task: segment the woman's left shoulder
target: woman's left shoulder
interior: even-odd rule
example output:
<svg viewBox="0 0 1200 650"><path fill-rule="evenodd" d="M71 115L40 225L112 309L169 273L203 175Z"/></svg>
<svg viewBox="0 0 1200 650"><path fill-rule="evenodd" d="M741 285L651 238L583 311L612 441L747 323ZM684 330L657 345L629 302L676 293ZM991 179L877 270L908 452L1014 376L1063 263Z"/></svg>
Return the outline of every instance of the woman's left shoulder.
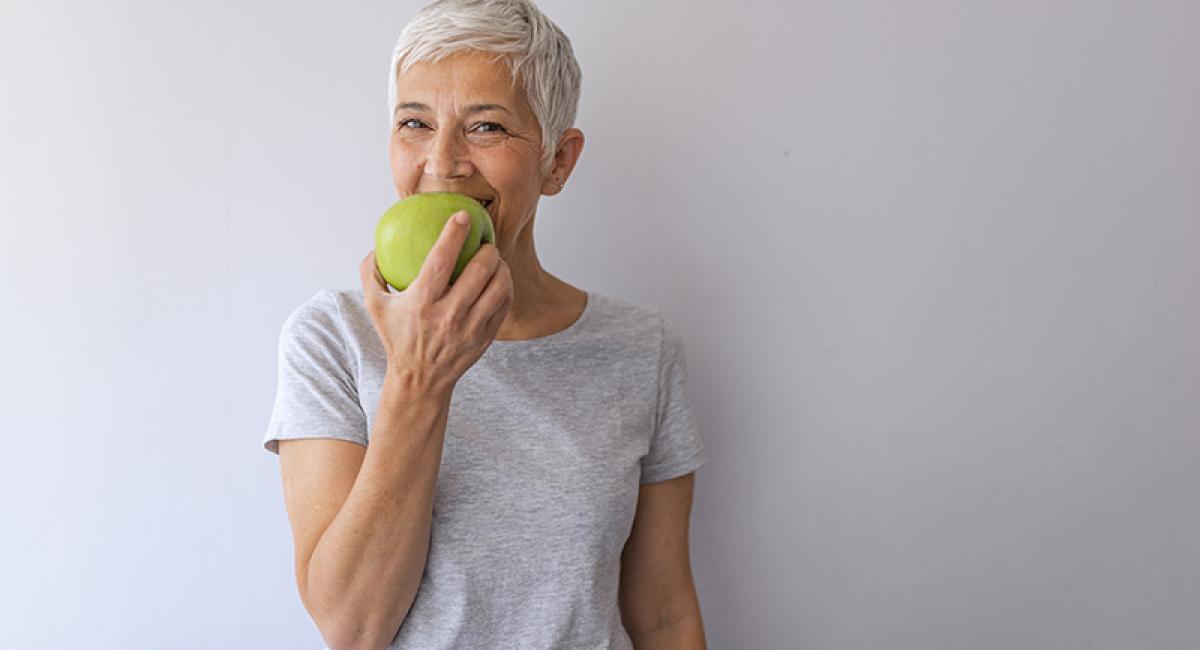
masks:
<svg viewBox="0 0 1200 650"><path fill-rule="evenodd" d="M670 324L663 316L660 309L654 306L589 290L589 300L595 301L594 313L609 330L619 330L628 335L636 335L640 338L659 335L664 329L672 329Z"/></svg>

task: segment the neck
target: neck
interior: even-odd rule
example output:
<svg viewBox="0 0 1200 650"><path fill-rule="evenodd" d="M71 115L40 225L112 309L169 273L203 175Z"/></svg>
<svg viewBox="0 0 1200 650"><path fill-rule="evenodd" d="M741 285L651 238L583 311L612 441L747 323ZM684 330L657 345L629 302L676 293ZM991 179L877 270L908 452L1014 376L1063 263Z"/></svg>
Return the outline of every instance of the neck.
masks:
<svg viewBox="0 0 1200 650"><path fill-rule="evenodd" d="M497 340L523 340L545 336L565 328L578 317L579 305L587 297L584 293L546 271L540 264L533 241L533 220L531 219L515 241L510 251L500 251L509 268L513 284L513 299L505 319L496 336Z"/></svg>

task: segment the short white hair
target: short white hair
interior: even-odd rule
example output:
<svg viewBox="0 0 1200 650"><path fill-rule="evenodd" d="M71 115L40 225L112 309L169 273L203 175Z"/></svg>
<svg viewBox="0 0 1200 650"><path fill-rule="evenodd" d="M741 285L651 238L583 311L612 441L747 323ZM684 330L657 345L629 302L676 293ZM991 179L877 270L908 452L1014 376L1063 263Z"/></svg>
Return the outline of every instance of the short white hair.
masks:
<svg viewBox="0 0 1200 650"><path fill-rule="evenodd" d="M494 60L506 60L514 86L520 79L526 97L539 124L542 135L542 157L539 165L543 174L549 171L559 139L566 130L574 125L581 88L581 72L568 37L529 0L438 0L424 7L403 29L394 48L390 68L388 100L389 122L393 120L397 103L397 77L418 62L435 62L456 52L473 50L496 54Z"/></svg>

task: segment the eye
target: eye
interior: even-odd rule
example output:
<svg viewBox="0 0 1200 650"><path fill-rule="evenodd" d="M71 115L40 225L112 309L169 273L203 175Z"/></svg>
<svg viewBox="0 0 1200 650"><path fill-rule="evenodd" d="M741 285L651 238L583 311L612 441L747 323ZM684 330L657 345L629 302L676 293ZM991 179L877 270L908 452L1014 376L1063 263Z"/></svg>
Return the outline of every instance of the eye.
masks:
<svg viewBox="0 0 1200 650"><path fill-rule="evenodd" d="M418 128L425 127L424 123L419 120L415 118L406 118L398 121L397 126L397 130L405 128ZM408 126L414 123L421 126Z"/></svg>
<svg viewBox="0 0 1200 650"><path fill-rule="evenodd" d="M480 127L495 127L487 130L479 130L483 133L505 133L507 132L501 124L493 122L481 122L476 124L477 129Z"/></svg>

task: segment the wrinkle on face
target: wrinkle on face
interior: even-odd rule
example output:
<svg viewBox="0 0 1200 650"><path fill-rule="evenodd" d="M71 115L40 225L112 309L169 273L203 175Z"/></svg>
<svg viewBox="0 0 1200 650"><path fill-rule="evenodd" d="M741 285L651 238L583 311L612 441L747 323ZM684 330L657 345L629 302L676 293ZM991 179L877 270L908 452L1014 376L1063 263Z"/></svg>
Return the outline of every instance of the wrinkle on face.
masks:
<svg viewBox="0 0 1200 650"><path fill-rule="evenodd" d="M393 119L389 152L395 185L400 198L423 191L458 191L476 196L487 195L497 199L491 211L502 253L511 249L516 237L533 217L545 180L539 170L542 152L542 132L519 83L514 86L508 64L488 53L470 51L453 54L436 62L419 62L397 77L397 109ZM508 110L471 111L471 107L484 104L497 104ZM491 126L480 126L484 122L495 122L503 127L505 134L487 133ZM426 110L404 106L411 103L423 104Z"/></svg>

